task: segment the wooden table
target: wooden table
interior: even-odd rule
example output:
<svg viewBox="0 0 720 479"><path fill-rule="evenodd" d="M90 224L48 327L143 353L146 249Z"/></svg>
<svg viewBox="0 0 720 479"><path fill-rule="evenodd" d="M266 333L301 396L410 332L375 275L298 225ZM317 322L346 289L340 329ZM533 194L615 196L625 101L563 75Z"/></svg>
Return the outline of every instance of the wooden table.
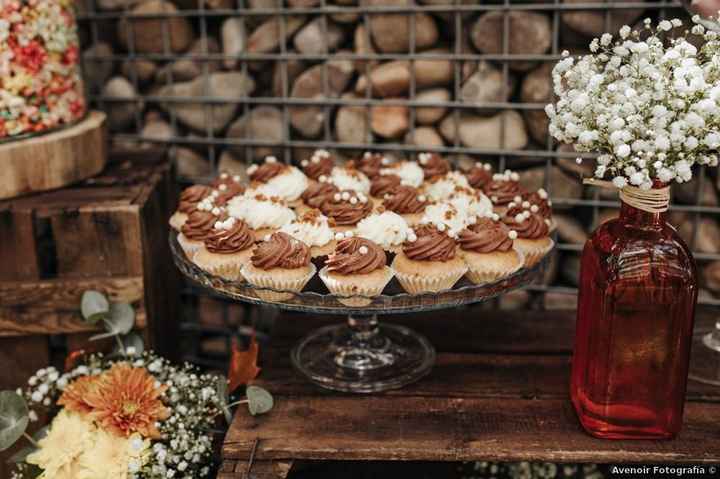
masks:
<svg viewBox="0 0 720 479"><path fill-rule="evenodd" d="M438 351L437 364L429 376L403 389L369 396L332 393L311 385L294 372L289 362L289 349L294 342L313 328L343 320L286 313L280 316L271 345L265 347L260 385L271 391L276 399L275 409L268 415L254 418L245 412L238 412L224 442L220 479L245 477L250 463L253 478L284 478L297 460L361 461L454 461L477 460L513 461L679 463L720 462L720 389L690 381L683 432L673 441L607 441L593 438L582 431L568 398L570 354L574 335L574 312L494 312L475 308L425 315L392 317L391 321L412 327L429 338ZM713 320L711 311L699 315L699 324Z"/></svg>

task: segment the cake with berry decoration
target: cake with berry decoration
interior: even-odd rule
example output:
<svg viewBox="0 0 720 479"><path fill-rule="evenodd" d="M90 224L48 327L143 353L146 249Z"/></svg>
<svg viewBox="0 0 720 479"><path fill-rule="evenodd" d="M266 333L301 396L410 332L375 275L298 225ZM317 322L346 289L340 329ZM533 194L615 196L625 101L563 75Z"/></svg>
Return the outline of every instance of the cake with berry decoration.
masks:
<svg viewBox="0 0 720 479"><path fill-rule="evenodd" d="M33 133L43 132L74 123L83 118L87 109L79 62L79 43L73 2L69 0L15 0L1 2L0 7L0 139L14 138Z"/></svg>

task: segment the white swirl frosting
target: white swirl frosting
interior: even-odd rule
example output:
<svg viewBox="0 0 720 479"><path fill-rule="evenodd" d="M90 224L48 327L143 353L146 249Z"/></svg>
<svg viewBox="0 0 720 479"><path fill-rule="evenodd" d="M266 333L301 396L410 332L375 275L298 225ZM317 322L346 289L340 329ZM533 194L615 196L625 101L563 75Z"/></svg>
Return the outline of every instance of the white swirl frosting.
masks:
<svg viewBox="0 0 720 479"><path fill-rule="evenodd" d="M474 217L478 218L490 215L493 211L493 206L491 201L483 193L467 188L457 188L446 200L455 207L460 214L464 214L469 217Z"/></svg>
<svg viewBox="0 0 720 479"><path fill-rule="evenodd" d="M420 187L424 180L424 171L416 162L410 161L402 161L387 168L381 169L380 173L384 175L389 174L397 175L403 184L414 187Z"/></svg>
<svg viewBox="0 0 720 479"><path fill-rule="evenodd" d="M368 195L370 191L371 183L368 177L360 171L336 166L333 169L330 175L329 181L333 184L340 190L350 190L360 192Z"/></svg>
<svg viewBox="0 0 720 479"><path fill-rule="evenodd" d="M428 196L435 201L443 200L449 198L458 187L465 188L471 188L465 176L459 172L455 171L451 171L446 174L437 180L426 184L424 189Z"/></svg>
<svg viewBox="0 0 720 479"><path fill-rule="evenodd" d="M300 198L302 194L308 186L308 180L304 173L292 165L280 174L272 178L266 183L260 184L255 187L255 191L269 197L278 197L286 201L294 201Z"/></svg>
<svg viewBox="0 0 720 479"><path fill-rule="evenodd" d="M406 240L408 235L411 230L403 217L393 212L387 211L377 214L373 214L362 220L356 226L355 234L360 237L370 240L378 244L385 249L402 244Z"/></svg>
<svg viewBox="0 0 720 479"><path fill-rule="evenodd" d="M423 224L433 224L441 231L447 231L450 236L454 238L470 224L474 223L476 218L459 211L456 207L449 203L437 203L428 206L420 222Z"/></svg>
<svg viewBox="0 0 720 479"><path fill-rule="evenodd" d="M319 215L311 221L300 218L284 225L280 230L301 241L310 246L324 246L334 239L334 235L328 223L328 218L323 215Z"/></svg>
<svg viewBox="0 0 720 479"><path fill-rule="evenodd" d="M236 197L230 200L228 204L228 213L232 216L245 221L252 229L269 228L280 228L295 219L296 215L283 201L275 198L270 199L264 196L246 192L245 195Z"/></svg>

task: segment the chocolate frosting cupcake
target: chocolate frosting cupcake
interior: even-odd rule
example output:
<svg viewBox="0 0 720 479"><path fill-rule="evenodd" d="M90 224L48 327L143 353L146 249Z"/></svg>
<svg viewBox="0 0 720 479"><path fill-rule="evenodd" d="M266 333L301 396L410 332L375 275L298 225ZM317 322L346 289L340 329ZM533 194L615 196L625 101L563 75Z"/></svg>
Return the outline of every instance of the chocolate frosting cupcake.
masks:
<svg viewBox="0 0 720 479"><path fill-rule="evenodd" d="M182 227L181 230L182 234L188 239L194 241L203 241L212 229L216 221L219 219L218 216L209 211L200 210L196 209L190 213L188 219Z"/></svg>
<svg viewBox="0 0 720 479"><path fill-rule="evenodd" d="M320 208L321 205L334 195L339 192L338 188L330 183L311 183L301 196L301 198L305 203L307 205L313 208Z"/></svg>
<svg viewBox="0 0 720 479"><path fill-rule="evenodd" d="M509 234L511 230L502 222L494 220L490 218L480 218L475 224L460 232L458 241L461 249L467 251L472 251L478 253L489 253L497 251L506 252L512 250L513 242Z"/></svg>
<svg viewBox="0 0 720 479"><path fill-rule="evenodd" d="M419 225L415 230L415 240L406 242L403 246L403 251L408 259L418 261L448 261L455 258L456 242L445 233L440 231L434 225Z"/></svg>
<svg viewBox="0 0 720 479"><path fill-rule="evenodd" d="M421 153L418 157L418 161L424 172L425 178L427 181L444 175L450 171L450 164L437 153Z"/></svg>
<svg viewBox="0 0 720 479"><path fill-rule="evenodd" d="M221 228L217 229L213 228L204 240L205 247L209 252L217 254L232 254L246 249L252 246L255 241L254 234L245 222L241 220L235 220L229 229Z"/></svg>
<svg viewBox="0 0 720 479"><path fill-rule="evenodd" d="M352 237L340 241L337 245L334 253L327 258L326 265L328 271L343 275L358 274L367 274L386 266L387 259L385 253L381 247L372 241L362 238Z"/></svg>
<svg viewBox="0 0 720 479"><path fill-rule="evenodd" d="M492 166L488 163L476 163L466 174L470 186L476 189L483 189L485 185L492 180Z"/></svg>
<svg viewBox="0 0 720 479"><path fill-rule="evenodd" d="M494 204L500 206L505 206L514 200L515 196L522 196L525 192L519 182L519 176L515 173L506 173L504 174L497 174L493 175L493 179L484 186L483 191Z"/></svg>
<svg viewBox="0 0 720 479"><path fill-rule="evenodd" d="M518 238L525 239L540 239L549 235L549 228L545 219L538 213L532 213L529 209L512 215L509 214L503 217L503 221L508 227L517 232Z"/></svg>
<svg viewBox="0 0 720 479"><path fill-rule="evenodd" d="M373 197L382 198L387 194L391 193L401 185L401 181L400 177L390 174L385 175L378 175L372 179L370 193Z"/></svg>
<svg viewBox="0 0 720 479"><path fill-rule="evenodd" d="M200 201L210 196L213 190L210 186L202 185L193 185L183 190L179 198L178 211L188 214L192 212Z"/></svg>
<svg viewBox="0 0 720 479"><path fill-rule="evenodd" d="M354 225L367 216L372 212L372 205L365 196L358 192L350 191L344 191L339 193L335 193L332 197L327 198L320 208L323 214L335 221L336 225L341 226L345 226Z"/></svg>
<svg viewBox="0 0 720 479"><path fill-rule="evenodd" d="M301 268L310 264L310 248L302 242L293 238L287 233L277 232L271 235L269 239L259 244L254 251L250 262L257 268L268 270L275 268L292 269Z"/></svg>
<svg viewBox="0 0 720 479"><path fill-rule="evenodd" d="M306 176L314 180L318 180L322 176L328 177L332 171L332 170L335 165L335 161L331 154L326 150L316 150L310 158L305 160L301 161L301 166Z"/></svg>
<svg viewBox="0 0 720 479"><path fill-rule="evenodd" d="M279 162L275 157L270 156L265 159L265 162L260 165L251 165L247 170L250 180L254 182L265 183L284 172L289 166Z"/></svg>
<svg viewBox="0 0 720 479"><path fill-rule="evenodd" d="M427 197L419 192L416 188L409 186L401 185L396 188L386 196L383 202L383 206L389 210L399 214L414 214L423 212L429 203Z"/></svg>
<svg viewBox="0 0 720 479"><path fill-rule="evenodd" d="M366 175L371 180L380 175L380 170L385 167L390 163L389 159L382 154L371 152L365 152L361 157L354 159L352 163L354 167Z"/></svg>

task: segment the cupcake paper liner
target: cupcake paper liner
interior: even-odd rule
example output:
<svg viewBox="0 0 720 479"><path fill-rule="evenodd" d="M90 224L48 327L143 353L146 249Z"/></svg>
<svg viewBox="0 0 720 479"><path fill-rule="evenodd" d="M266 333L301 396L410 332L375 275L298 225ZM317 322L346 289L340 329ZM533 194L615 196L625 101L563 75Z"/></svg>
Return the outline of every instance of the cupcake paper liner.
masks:
<svg viewBox="0 0 720 479"><path fill-rule="evenodd" d="M250 249L236 253L225 255L208 253L203 247L194 255L193 260L197 266L210 273L228 280L235 281L244 279L241 273L241 269L249 259L252 253Z"/></svg>
<svg viewBox="0 0 720 479"><path fill-rule="evenodd" d="M369 305L372 301L372 297L380 295L385 287L390 281L395 273L389 266L384 266L385 278L376 284L366 284L363 275L353 275L343 276L341 280L330 276L327 267L322 268L319 273L319 276L330 292L337 295L347 297L337 298L339 302L347 306L354 307L361 307Z"/></svg>
<svg viewBox="0 0 720 479"><path fill-rule="evenodd" d="M315 274L317 270L316 265L309 263L310 271L305 276L296 278L289 278L283 277L282 273L278 274L245 265L241 271L242 276L251 284L261 288L271 288L277 291L257 289L253 292L262 300L274 302L284 301L292 298L294 294L301 291L308 282Z"/></svg>
<svg viewBox="0 0 720 479"><path fill-rule="evenodd" d="M521 269L524 265L525 261L524 254L516 248L514 251L517 255L519 259L517 266L509 270L504 270L488 268L486 265L481 264L475 265L473 262L466 260L468 270L465 275L469 280L475 284L485 284L494 282L509 276Z"/></svg>
<svg viewBox="0 0 720 479"><path fill-rule="evenodd" d="M529 268L537 264L554 246L554 241L548 237L548 242L534 242L538 240L516 240L515 243L516 248L525 256L525 262L524 266Z"/></svg>
<svg viewBox="0 0 720 479"><path fill-rule="evenodd" d="M179 244L185 253L188 258L192 260L196 252L203 246L203 242L188 239L184 234L180 233L177 238Z"/></svg>
<svg viewBox="0 0 720 479"><path fill-rule="evenodd" d="M426 276L413 273L409 274L403 273L394 268L396 277L405 291L411 294L419 294L429 292L438 292L452 288L457 281L467 272L467 266L463 263L461 267L454 268L450 268L441 275L433 276Z"/></svg>
<svg viewBox="0 0 720 479"><path fill-rule="evenodd" d="M187 221L188 215L177 210L169 219L169 225L178 232L185 223Z"/></svg>

